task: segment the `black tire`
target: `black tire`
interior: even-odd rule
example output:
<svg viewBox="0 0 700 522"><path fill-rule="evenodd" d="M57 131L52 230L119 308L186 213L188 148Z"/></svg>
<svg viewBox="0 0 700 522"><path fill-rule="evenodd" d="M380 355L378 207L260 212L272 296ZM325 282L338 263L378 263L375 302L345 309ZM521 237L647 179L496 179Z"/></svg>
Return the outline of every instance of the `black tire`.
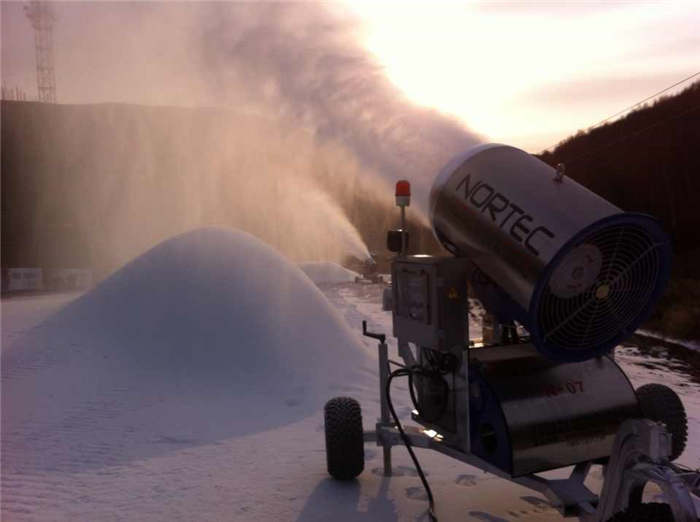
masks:
<svg viewBox="0 0 700 522"><path fill-rule="evenodd" d="M327 464L328 473L334 478L340 480L351 480L358 476L364 469L364 447L361 409L359 404L355 399L347 397L336 397L327 402L324 409L325 433Z"/></svg>
<svg viewBox="0 0 700 522"><path fill-rule="evenodd" d="M671 452L669 459L674 460L682 454L685 448L687 439L687 416L683 405L678 395L669 387L659 384L647 384L637 389L636 393L642 414L646 418L664 424L671 435Z"/></svg>
<svg viewBox="0 0 700 522"><path fill-rule="evenodd" d="M613 516L608 522L674 522L674 517L671 509L668 504L656 503L642 503L629 506L628 509Z"/></svg>

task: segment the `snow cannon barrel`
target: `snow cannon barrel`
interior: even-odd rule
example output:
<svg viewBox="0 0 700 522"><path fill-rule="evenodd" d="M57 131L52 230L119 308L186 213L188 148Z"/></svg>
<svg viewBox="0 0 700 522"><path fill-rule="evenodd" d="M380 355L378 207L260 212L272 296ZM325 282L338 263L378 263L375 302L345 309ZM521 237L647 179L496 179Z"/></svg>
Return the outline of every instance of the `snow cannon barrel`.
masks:
<svg viewBox="0 0 700 522"><path fill-rule="evenodd" d="M542 355L557 361L581 361L604 354L634 331L649 314L664 288L669 276L671 252L670 241L655 218L642 214L625 212L564 175L563 166L555 169L522 150L501 144L487 144L475 147L456 157L444 167L434 182L430 196L430 217L435 235L445 248L458 257L467 257L475 265L479 278L496 296L497 310L489 310L502 320L516 320L529 330L532 341Z"/></svg>

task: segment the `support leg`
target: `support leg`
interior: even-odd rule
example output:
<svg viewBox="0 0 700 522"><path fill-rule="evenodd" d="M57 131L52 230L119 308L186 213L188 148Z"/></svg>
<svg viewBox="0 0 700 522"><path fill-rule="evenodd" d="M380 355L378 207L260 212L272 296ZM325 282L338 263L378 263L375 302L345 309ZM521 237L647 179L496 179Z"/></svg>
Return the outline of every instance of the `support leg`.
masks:
<svg viewBox="0 0 700 522"><path fill-rule="evenodd" d="M606 472L596 517L581 518L586 521L590 520L603 521L610 519L614 514L627 508L631 501L639 501L645 484L654 481L662 490L677 522L689 522L697 520L697 514L688 484L683 481L668 462L671 446L670 436L663 426L645 419L632 419L624 422L618 432Z"/></svg>
<svg viewBox="0 0 700 522"><path fill-rule="evenodd" d="M381 426L387 427L392 425L389 412L387 400L385 393L388 376L389 367L388 362L388 345L384 342L379 343L378 351L380 391L380 417L377 428ZM382 444L383 453L384 476L392 476L391 450L391 444L387 441L381 441L378 437L378 442Z"/></svg>
<svg viewBox="0 0 700 522"><path fill-rule="evenodd" d="M391 449L390 445L385 444L383 447L383 460L384 476L392 476L392 466Z"/></svg>

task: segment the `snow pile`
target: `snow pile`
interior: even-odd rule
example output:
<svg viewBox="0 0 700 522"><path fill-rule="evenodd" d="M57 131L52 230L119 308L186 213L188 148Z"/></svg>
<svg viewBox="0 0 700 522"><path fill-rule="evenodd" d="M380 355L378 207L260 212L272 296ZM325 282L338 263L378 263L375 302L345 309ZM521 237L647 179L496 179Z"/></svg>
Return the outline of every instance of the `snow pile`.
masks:
<svg viewBox="0 0 700 522"><path fill-rule="evenodd" d="M683 339L667 336L655 331L643 329L638 329L636 333L645 337L656 339L683 347L690 350L700 351L700 341Z"/></svg>
<svg viewBox="0 0 700 522"><path fill-rule="evenodd" d="M218 228L196 230L163 242L135 260L3 352L2 434L4 462L17 468L70 469L99 466L158 454L174 444L196 445L256 432L298 420L317 410L340 383L363 381L373 368L358 337L317 288L294 265L249 234Z"/></svg>
<svg viewBox="0 0 700 522"><path fill-rule="evenodd" d="M361 275L336 263L325 261L320 262L312 262L302 263L299 265L302 271L316 284L335 284L353 282Z"/></svg>

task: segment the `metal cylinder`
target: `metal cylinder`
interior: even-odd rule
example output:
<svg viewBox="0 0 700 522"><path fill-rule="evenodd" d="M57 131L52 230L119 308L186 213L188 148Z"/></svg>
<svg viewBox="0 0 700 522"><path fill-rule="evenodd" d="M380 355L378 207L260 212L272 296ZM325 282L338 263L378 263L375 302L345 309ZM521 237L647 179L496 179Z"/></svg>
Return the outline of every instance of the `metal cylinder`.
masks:
<svg viewBox="0 0 700 522"><path fill-rule="evenodd" d="M628 379L616 363L608 357L573 363L558 363L542 358L530 343L508 346L470 350L473 368L470 377L470 448L472 452L514 476L554 469L610 455L617 431L624 420L641 416L636 396Z"/></svg>
<svg viewBox="0 0 700 522"><path fill-rule="evenodd" d="M573 361L584 360L604 353L633 331L648 315L667 282L670 265L670 242L655 218L642 214L625 212L528 153L513 147L499 144L487 144L472 148L446 165L435 180L430 197L430 219L437 238L455 256L468 258L494 283L508 295L514 306L507 313L526 327L539 351L554 360ZM502 318L504 310L493 311Z"/></svg>

